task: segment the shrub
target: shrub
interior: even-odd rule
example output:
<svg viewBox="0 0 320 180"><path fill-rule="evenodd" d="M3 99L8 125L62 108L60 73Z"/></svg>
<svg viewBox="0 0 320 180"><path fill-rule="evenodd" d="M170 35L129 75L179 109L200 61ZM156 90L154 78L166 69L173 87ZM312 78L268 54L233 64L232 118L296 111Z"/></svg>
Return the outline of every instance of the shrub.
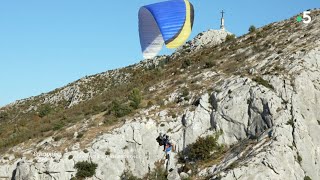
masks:
<svg viewBox="0 0 320 180"><path fill-rule="evenodd" d="M191 67L191 60L187 59L186 61L185 59L182 63L181 68L185 69L189 67L190 65Z"/></svg>
<svg viewBox="0 0 320 180"><path fill-rule="evenodd" d="M167 180L167 174L164 168L163 169L163 165L159 164L156 164L156 166L154 170L150 173L148 175L147 179L162 180Z"/></svg>
<svg viewBox="0 0 320 180"><path fill-rule="evenodd" d="M210 61L206 61L204 67L205 68L211 68L216 65L214 62Z"/></svg>
<svg viewBox="0 0 320 180"><path fill-rule="evenodd" d="M95 173L95 172L98 166L98 165L92 162L84 161L80 162L77 162L75 165L75 169L77 169L76 177L78 178L82 178L91 177L96 174Z"/></svg>
<svg viewBox="0 0 320 180"><path fill-rule="evenodd" d="M293 127L294 126L294 122L293 119L291 119L287 121L286 125L289 125Z"/></svg>
<svg viewBox="0 0 320 180"><path fill-rule="evenodd" d="M264 38L264 34L260 31L259 30L256 34L256 37L259 38Z"/></svg>
<svg viewBox="0 0 320 180"><path fill-rule="evenodd" d="M82 138L84 135L83 133L77 133L79 134L75 137L78 139Z"/></svg>
<svg viewBox="0 0 320 180"><path fill-rule="evenodd" d="M269 82L260 77L256 77L252 80L256 82L257 82L257 83L262 85L270 89L274 90L274 87L270 84L269 83Z"/></svg>
<svg viewBox="0 0 320 180"><path fill-rule="evenodd" d="M68 159L70 160L73 159L73 155L69 155Z"/></svg>
<svg viewBox="0 0 320 180"><path fill-rule="evenodd" d="M301 158L300 154L298 154L297 159L298 163L301 164L302 160L302 156Z"/></svg>
<svg viewBox="0 0 320 180"><path fill-rule="evenodd" d="M225 39L226 42L232 41L236 39L235 35L233 34L230 35L229 33L226 37L226 41Z"/></svg>
<svg viewBox="0 0 320 180"><path fill-rule="evenodd" d="M234 162L227 167L226 170L231 170L236 168L240 165L239 164L236 160L236 162Z"/></svg>
<svg viewBox="0 0 320 180"><path fill-rule="evenodd" d="M0 121L4 121L8 119L9 115L7 112L0 112Z"/></svg>
<svg viewBox="0 0 320 180"><path fill-rule="evenodd" d="M56 141L58 141L63 137L59 135L58 135L53 138L55 142Z"/></svg>
<svg viewBox="0 0 320 180"><path fill-rule="evenodd" d="M153 102L149 100L147 104L147 107L151 107L155 104Z"/></svg>
<svg viewBox="0 0 320 180"><path fill-rule="evenodd" d="M130 106L135 109L138 109L142 99L142 97L139 89L135 88L134 88L129 96L129 100L131 100Z"/></svg>
<svg viewBox="0 0 320 180"><path fill-rule="evenodd" d="M122 117L127 115L131 113L132 111L130 107L125 104L122 104L118 101L116 100L112 102L112 110L116 117Z"/></svg>
<svg viewBox="0 0 320 180"><path fill-rule="evenodd" d="M219 135L218 133L217 135L213 136L209 136L204 138L202 137L199 138L195 143L188 145L187 149L187 153L185 155L190 159L196 161L203 160L207 160L212 157L212 154L211 153L215 151L215 154L218 155L223 149L224 148L217 143L217 142Z"/></svg>
<svg viewBox="0 0 320 180"><path fill-rule="evenodd" d="M107 149L105 153L106 156L109 156L111 153L110 149Z"/></svg>
<svg viewBox="0 0 320 180"><path fill-rule="evenodd" d="M113 125L117 122L118 122L118 119L116 117L110 116L111 117L106 117L103 121L104 124L108 126Z"/></svg>
<svg viewBox="0 0 320 180"><path fill-rule="evenodd" d="M249 28L249 32L252 33L256 31L256 27L253 25L252 24Z"/></svg>
<svg viewBox="0 0 320 180"><path fill-rule="evenodd" d="M89 151L86 149L83 150L84 153L88 153Z"/></svg>
<svg viewBox="0 0 320 180"><path fill-rule="evenodd" d="M121 180L142 180L142 179L137 177L132 174L132 172L128 171L127 171L123 172L123 174L121 176Z"/></svg>
<svg viewBox="0 0 320 180"><path fill-rule="evenodd" d="M305 180L312 180L309 176L305 176L304 179Z"/></svg>
<svg viewBox="0 0 320 180"><path fill-rule="evenodd" d="M61 121L59 121L55 123L54 122L53 129L54 130L56 131L62 129L64 127L64 123Z"/></svg>
<svg viewBox="0 0 320 180"><path fill-rule="evenodd" d="M186 88L185 87L182 91L182 95L180 96L184 97L188 97L189 95L190 94L188 89Z"/></svg>
<svg viewBox="0 0 320 180"><path fill-rule="evenodd" d="M51 109L50 105L47 104L42 106L39 108L39 117L43 118L44 117L50 114L52 110L52 107Z"/></svg>

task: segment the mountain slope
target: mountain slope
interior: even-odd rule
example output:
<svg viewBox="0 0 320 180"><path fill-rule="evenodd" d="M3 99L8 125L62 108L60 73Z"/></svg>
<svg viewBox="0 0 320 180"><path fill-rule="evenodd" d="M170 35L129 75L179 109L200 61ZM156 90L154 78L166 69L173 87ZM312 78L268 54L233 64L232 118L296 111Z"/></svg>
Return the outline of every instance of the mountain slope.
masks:
<svg viewBox="0 0 320 180"><path fill-rule="evenodd" d="M99 165L94 179L118 179L125 170L131 171L134 175L142 177L156 167L155 163L163 156L162 150L157 145L155 138L159 132L167 132L176 144L177 152L181 152L200 137L215 134L220 134L218 142L225 147L221 157L197 164L198 168L190 172L184 168L189 162L182 161L176 162L175 171L169 174L169 179L179 178L179 174L195 178L228 179L301 179L308 177L315 179L320 179L319 151L320 143L318 136L320 117L318 109L320 102L320 10L313 10L313 23L308 25L296 23L294 18L284 21L271 24L259 29L255 32L221 44L208 41L196 45L197 38L172 55L145 61L132 66L84 78L65 87L46 94L20 101L1 108L0 125L0 146L4 155L0 160L0 177L14 177L18 179L69 179L77 172L74 168L75 163L84 160L94 161ZM132 106L134 97L142 97L138 107ZM204 37L210 36L213 31L204 32ZM228 33L224 32L220 39L224 39ZM135 95L133 88L140 92Z"/></svg>

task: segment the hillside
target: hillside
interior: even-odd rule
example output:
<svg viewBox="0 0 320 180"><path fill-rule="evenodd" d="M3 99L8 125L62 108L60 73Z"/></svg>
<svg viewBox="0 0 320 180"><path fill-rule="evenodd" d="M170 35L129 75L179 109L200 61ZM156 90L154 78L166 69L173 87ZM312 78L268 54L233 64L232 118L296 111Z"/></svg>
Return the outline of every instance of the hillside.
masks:
<svg viewBox="0 0 320 180"><path fill-rule="evenodd" d="M210 30L200 34L170 56L163 56L141 62L130 66L83 78L51 92L19 101L0 108L0 177L20 179L69 179L75 175L77 171L74 167L76 163L85 160L97 163L98 167L93 179L119 179L122 174L127 171L140 178L148 176L152 180L152 173L160 166L157 162L164 156L155 139L160 132L168 133L176 145L175 162L175 170L169 174L168 179L177 179L189 177L195 179L291 179L320 179L320 166L318 162L320 158L320 140L318 136L320 128L320 65L320 10L312 10L313 22L308 25L296 22L294 17L287 20L270 24L258 29L254 32L234 39L226 38L229 32ZM187 152L197 148L193 144L202 145L198 139L213 135L213 153L200 158L196 150L193 155Z"/></svg>

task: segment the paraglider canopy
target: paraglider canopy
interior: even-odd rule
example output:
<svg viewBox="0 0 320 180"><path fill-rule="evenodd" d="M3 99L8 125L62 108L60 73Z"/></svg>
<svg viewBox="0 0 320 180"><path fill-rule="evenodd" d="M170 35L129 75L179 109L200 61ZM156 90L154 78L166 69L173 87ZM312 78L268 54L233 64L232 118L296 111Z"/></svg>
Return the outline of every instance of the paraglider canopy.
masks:
<svg viewBox="0 0 320 180"><path fill-rule="evenodd" d="M194 19L194 10L192 4L187 0L172 0L144 6L140 8L139 13L139 30L140 42L143 55L144 58L152 58L156 56L165 44L167 48L176 48L182 45L187 40L191 33L192 28Z"/></svg>

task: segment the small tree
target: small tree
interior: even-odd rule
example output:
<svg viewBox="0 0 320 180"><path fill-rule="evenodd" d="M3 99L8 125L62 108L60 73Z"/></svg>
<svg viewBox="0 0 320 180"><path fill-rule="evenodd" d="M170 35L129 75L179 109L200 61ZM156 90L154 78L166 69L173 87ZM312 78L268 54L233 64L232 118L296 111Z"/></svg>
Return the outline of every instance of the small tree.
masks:
<svg viewBox="0 0 320 180"><path fill-rule="evenodd" d="M39 108L39 117L41 117L41 118L46 116L49 115L52 110L52 107L51 109L50 105L47 104L42 106Z"/></svg>
<svg viewBox="0 0 320 180"><path fill-rule="evenodd" d="M98 165L92 162L84 161L80 162L77 162L75 165L76 170L77 169L76 177L80 179L83 179L87 177L92 177L97 172L95 172L98 166Z"/></svg>
<svg viewBox="0 0 320 180"><path fill-rule="evenodd" d="M230 34L232 35L228 34L226 37L226 42L232 41L236 39L234 38L236 38L234 34Z"/></svg>
<svg viewBox="0 0 320 180"><path fill-rule="evenodd" d="M128 115L130 112L131 114L132 109L126 104L122 104L117 100L116 100L112 102L112 111L116 117L119 117L117 118L122 117Z"/></svg>
<svg viewBox="0 0 320 180"><path fill-rule="evenodd" d="M256 27L253 25L252 24L249 28L249 32L252 33L256 31Z"/></svg>
<svg viewBox="0 0 320 180"><path fill-rule="evenodd" d="M131 101L130 104L131 107L135 109L138 109L140 104L142 100L142 96L139 89L135 88L134 88L129 96L129 100Z"/></svg>
<svg viewBox="0 0 320 180"><path fill-rule="evenodd" d="M8 119L9 115L7 112L0 112L0 121L3 121Z"/></svg>
<svg viewBox="0 0 320 180"><path fill-rule="evenodd" d="M189 145L188 146L187 148L188 150L185 155L192 160L196 161L200 161L207 160L213 157L212 152L215 152L215 155L217 155L223 152L223 146L219 145L217 141L220 134L217 134L213 136L201 137L194 143Z"/></svg>

